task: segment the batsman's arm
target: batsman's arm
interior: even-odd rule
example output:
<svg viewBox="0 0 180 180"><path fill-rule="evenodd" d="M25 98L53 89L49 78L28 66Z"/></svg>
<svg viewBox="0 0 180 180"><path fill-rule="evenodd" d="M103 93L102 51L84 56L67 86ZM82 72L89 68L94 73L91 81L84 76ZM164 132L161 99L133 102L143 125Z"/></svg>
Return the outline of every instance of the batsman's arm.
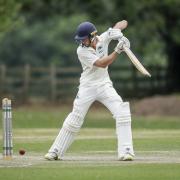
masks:
<svg viewBox="0 0 180 180"><path fill-rule="evenodd" d="M119 54L122 52L122 47L123 49L124 42L123 40L119 40L119 41L114 50L110 55L106 56L103 57L95 61L94 65L98 67L106 68L106 67L114 62L118 55Z"/></svg>
<svg viewBox="0 0 180 180"><path fill-rule="evenodd" d="M124 30L126 27L127 29L128 23L126 20L123 20L118 22L114 25L114 27L112 28L117 29Z"/></svg>
<svg viewBox="0 0 180 180"><path fill-rule="evenodd" d="M115 51L110 54L111 55L105 56L101 58L96 61L95 61L94 65L98 67L105 68L109 65L113 63L117 57L118 56L118 52L117 54Z"/></svg>

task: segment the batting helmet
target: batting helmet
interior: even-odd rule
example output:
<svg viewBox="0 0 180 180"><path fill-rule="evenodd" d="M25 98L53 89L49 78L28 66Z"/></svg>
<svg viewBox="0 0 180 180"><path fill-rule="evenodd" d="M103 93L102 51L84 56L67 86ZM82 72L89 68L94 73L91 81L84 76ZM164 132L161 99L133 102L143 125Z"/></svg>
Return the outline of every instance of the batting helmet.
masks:
<svg viewBox="0 0 180 180"><path fill-rule="evenodd" d="M84 22L80 24L77 28L76 33L75 40L80 41L92 36L96 33L97 33L97 29L96 29L95 25L89 22Z"/></svg>

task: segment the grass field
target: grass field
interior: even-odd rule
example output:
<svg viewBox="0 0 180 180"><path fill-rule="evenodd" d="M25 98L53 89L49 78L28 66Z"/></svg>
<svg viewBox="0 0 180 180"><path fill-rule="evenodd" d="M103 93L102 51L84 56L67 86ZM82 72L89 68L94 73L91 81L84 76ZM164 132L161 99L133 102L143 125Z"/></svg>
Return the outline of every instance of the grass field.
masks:
<svg viewBox="0 0 180 180"><path fill-rule="evenodd" d="M123 179L132 180L153 180L176 180L180 179L180 121L179 117L133 117L133 131L134 147L136 154L136 159L132 162L123 162L117 161L116 143L116 139L114 127L114 122L109 113L103 109L93 110L89 112L83 127L65 156L63 161L59 161L51 162L44 160L43 156L47 151L53 141L59 130L57 126L61 126L64 118L70 110L70 108L62 108L58 109L46 108L49 110L34 107L36 108L19 108L14 110L13 117L13 126L14 156L12 161L4 161L0 155L0 179L9 180L11 179L16 180L32 180L61 179L94 180L98 179L109 180ZM26 150L26 154L23 156L18 155L18 150L22 148ZM1 135L0 140L2 143L2 137Z"/></svg>

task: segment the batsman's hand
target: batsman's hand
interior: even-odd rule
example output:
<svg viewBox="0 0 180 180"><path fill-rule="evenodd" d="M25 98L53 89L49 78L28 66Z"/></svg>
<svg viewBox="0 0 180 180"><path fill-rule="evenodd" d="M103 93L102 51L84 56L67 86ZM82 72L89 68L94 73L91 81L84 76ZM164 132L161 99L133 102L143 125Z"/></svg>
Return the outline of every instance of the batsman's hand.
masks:
<svg viewBox="0 0 180 180"><path fill-rule="evenodd" d="M130 41L124 36L121 38L120 38L118 43L114 50L115 50L115 53L116 51L119 55L124 49L123 48L124 46L128 48L130 48Z"/></svg>
<svg viewBox="0 0 180 180"><path fill-rule="evenodd" d="M123 41L120 39L115 48L114 51L119 54L123 51L124 41Z"/></svg>
<svg viewBox="0 0 180 180"><path fill-rule="evenodd" d="M109 28L108 31L108 39L113 40L117 40L123 37L123 34L120 29L113 28Z"/></svg>
<svg viewBox="0 0 180 180"><path fill-rule="evenodd" d="M123 46L128 47L126 48L130 48L130 42L124 35L120 40L124 42Z"/></svg>

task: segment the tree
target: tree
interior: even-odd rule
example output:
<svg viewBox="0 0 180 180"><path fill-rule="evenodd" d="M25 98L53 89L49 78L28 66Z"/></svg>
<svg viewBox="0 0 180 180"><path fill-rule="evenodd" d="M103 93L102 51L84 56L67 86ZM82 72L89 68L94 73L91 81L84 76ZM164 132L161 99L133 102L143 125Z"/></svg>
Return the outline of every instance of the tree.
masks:
<svg viewBox="0 0 180 180"><path fill-rule="evenodd" d="M33 66L48 66L52 64L63 66L74 66L78 64L76 50L77 45L74 40L74 31L76 30L76 26L79 22L79 20L84 21L88 16L79 16L70 16L66 18L64 17L62 18L58 16L54 16L53 19L47 19L46 21L38 22L31 24L26 23L23 25L8 33L7 35L1 43L0 54L0 62L7 65L12 66L21 66L25 64L29 64Z"/></svg>
<svg viewBox="0 0 180 180"><path fill-rule="evenodd" d="M173 85L173 91L180 91L180 60L179 62L180 56L180 35L179 31L180 27L180 0L165 0L161 1L151 0L147 1L143 0L126 0L120 1L116 0L116 8L114 16L117 17L121 16L126 18L129 22L130 26L134 26L129 29L133 32L131 37L134 38L138 36L137 40L138 46L139 51L145 52L147 47L152 48L152 41L156 40L157 43L162 45L163 50L161 54L163 57L163 54L167 56L168 61L168 65L167 67L168 71L168 75ZM155 45L153 49L155 55L159 49ZM119 11L118 7L122 7ZM146 52L149 53L149 51Z"/></svg>
<svg viewBox="0 0 180 180"><path fill-rule="evenodd" d="M72 17L79 17L85 14L87 19L83 18L77 19L75 26L83 20L88 20L98 25L106 26L111 26L116 22L123 19L128 20L129 24L128 28L123 32L130 40L134 51L142 56L144 61L143 64L162 64L167 65L168 75L175 86L175 91L180 89L180 61L179 63L180 55L180 35L179 31L180 27L180 0L164 0L160 1L154 0L115 0L111 1L107 0L71 0L70 2L66 0L25 0L22 2L22 7L18 14L26 18L26 25L33 28L41 26L39 29L41 29L55 18L58 18L62 21ZM7 5L3 8L8 10L6 14L3 15L6 23L2 24L5 29L9 29L9 25L12 25L12 20L17 16L18 6L17 0L6 0L2 1ZM32 39L32 41L37 44L37 38ZM63 47L65 53L67 52L65 47Z"/></svg>
<svg viewBox="0 0 180 180"><path fill-rule="evenodd" d="M21 4L20 4L18 0L0 0L0 37L2 37L3 36L5 32L9 31L17 22L18 17L17 16L18 12L20 9Z"/></svg>

